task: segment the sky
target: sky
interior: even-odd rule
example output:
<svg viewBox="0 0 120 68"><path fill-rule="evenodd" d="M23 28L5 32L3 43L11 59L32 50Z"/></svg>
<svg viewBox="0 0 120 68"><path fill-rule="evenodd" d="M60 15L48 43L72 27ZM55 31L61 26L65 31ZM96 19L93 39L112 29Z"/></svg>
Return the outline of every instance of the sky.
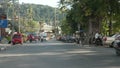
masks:
<svg viewBox="0 0 120 68"><path fill-rule="evenodd" d="M26 3L39 4L43 5L47 5L53 7L58 7L58 4L59 0L19 0L20 3L23 3L21 2Z"/></svg>

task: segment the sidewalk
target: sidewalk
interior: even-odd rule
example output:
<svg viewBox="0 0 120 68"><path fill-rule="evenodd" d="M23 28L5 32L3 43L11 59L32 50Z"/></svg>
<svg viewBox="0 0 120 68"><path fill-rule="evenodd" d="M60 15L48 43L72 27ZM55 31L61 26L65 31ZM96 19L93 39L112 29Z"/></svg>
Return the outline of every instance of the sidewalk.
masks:
<svg viewBox="0 0 120 68"><path fill-rule="evenodd" d="M11 45L9 44L0 44L0 51L5 50Z"/></svg>
<svg viewBox="0 0 120 68"><path fill-rule="evenodd" d="M8 45L8 40L4 38L5 39L1 40L0 45L0 51L5 50L11 45L9 43Z"/></svg>
<svg viewBox="0 0 120 68"><path fill-rule="evenodd" d="M61 41L57 41L54 37L53 39L47 40L47 42L52 43L64 43Z"/></svg>

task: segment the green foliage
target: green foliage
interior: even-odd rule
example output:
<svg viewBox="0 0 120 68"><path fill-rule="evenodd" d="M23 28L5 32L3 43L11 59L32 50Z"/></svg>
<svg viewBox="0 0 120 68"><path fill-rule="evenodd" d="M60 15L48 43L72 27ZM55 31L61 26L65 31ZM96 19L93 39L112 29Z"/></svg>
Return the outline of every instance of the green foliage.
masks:
<svg viewBox="0 0 120 68"><path fill-rule="evenodd" d="M71 28L69 24L64 21L66 20L62 21L61 25L62 29L61 27L62 31L62 33L65 34L70 34L71 32L71 30L70 32Z"/></svg>
<svg viewBox="0 0 120 68"><path fill-rule="evenodd" d="M63 15L59 10L59 9L48 6L41 5L35 4L28 4L24 3L20 4L20 9L18 9L18 3L17 1L19 0L15 0L14 2L14 6L12 2L7 2L9 3L8 12L8 18L11 19L14 17L12 16L17 16L21 15L20 16L19 20L20 19L20 24L21 32L30 31L35 31L37 27L38 29L40 28L39 24L39 20L41 23L41 21L47 23L54 22L55 18L55 8L56 10L56 18L58 21L62 19L63 19ZM11 21L11 22L14 27L15 31L18 31L19 25L18 27L19 23L18 23L19 21L17 20L13 21L15 22Z"/></svg>
<svg viewBox="0 0 120 68"><path fill-rule="evenodd" d="M76 24L76 28L78 23L80 23L83 27L84 25L84 29L86 29L86 27L89 31L88 27L92 26L90 27L93 27L90 29L94 29L92 31L94 32L96 29L100 31L104 31L104 30L106 31L111 28L108 27L109 21L110 20L115 23L112 23L112 28L114 32L117 31L119 31L120 29L119 25L120 19L119 21L120 11L120 1L118 0L91 0L93 1L89 0L61 0L60 2L62 6L62 7L66 7L70 6L70 10L68 7L69 10L67 10L66 23L68 24L69 22L69 26L75 24ZM93 25L88 25L90 23ZM74 30L74 28L71 29ZM107 19L107 23L106 21Z"/></svg>
<svg viewBox="0 0 120 68"><path fill-rule="evenodd" d="M21 4L20 6L22 7L20 8L21 10L20 9L21 15L22 16L26 16L27 17L26 13L32 14L32 16L33 20L38 21L43 21L47 22L50 21L54 21L55 12L55 8L48 6L41 5L31 4ZM59 10L59 9L56 8L56 15L58 16L58 20L61 20L62 18L62 16ZM27 12L26 10L27 8ZM31 8L31 9L30 10L30 8ZM30 12L32 13L29 13Z"/></svg>

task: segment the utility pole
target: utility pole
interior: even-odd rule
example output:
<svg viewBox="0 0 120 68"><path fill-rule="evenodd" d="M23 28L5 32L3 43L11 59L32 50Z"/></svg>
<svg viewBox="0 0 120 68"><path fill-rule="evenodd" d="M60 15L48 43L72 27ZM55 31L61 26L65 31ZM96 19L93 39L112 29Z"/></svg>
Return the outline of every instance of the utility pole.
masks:
<svg viewBox="0 0 120 68"><path fill-rule="evenodd" d="M15 5L14 6L15 2L16 1L12 0L13 5L12 12L12 33L14 33L14 17L15 9L14 11Z"/></svg>
<svg viewBox="0 0 120 68"><path fill-rule="evenodd" d="M42 22L40 20L39 23L40 26L39 31L39 35L41 32Z"/></svg>
<svg viewBox="0 0 120 68"><path fill-rule="evenodd" d="M20 29L20 7L19 0L18 1L18 10L19 8L18 13L18 22L19 34L21 32Z"/></svg>
<svg viewBox="0 0 120 68"><path fill-rule="evenodd" d="M6 2L6 11L7 21L8 19L9 9L7 1Z"/></svg>
<svg viewBox="0 0 120 68"><path fill-rule="evenodd" d="M56 7L55 9L54 20L54 27L55 37L57 35L56 26Z"/></svg>

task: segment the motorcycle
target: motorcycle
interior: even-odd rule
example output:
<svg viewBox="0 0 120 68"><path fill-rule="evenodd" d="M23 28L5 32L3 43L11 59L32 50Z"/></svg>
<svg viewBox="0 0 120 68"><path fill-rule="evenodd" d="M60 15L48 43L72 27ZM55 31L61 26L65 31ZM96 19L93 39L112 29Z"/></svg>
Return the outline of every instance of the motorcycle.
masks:
<svg viewBox="0 0 120 68"><path fill-rule="evenodd" d="M103 45L102 40L99 36L96 40L95 38L95 45L98 46L100 45L101 47Z"/></svg>
<svg viewBox="0 0 120 68"><path fill-rule="evenodd" d="M34 36L32 34L28 35L28 36L27 40L31 43L33 42L31 41L36 41Z"/></svg>
<svg viewBox="0 0 120 68"><path fill-rule="evenodd" d="M80 42L80 38L76 38L75 41L78 45Z"/></svg>

